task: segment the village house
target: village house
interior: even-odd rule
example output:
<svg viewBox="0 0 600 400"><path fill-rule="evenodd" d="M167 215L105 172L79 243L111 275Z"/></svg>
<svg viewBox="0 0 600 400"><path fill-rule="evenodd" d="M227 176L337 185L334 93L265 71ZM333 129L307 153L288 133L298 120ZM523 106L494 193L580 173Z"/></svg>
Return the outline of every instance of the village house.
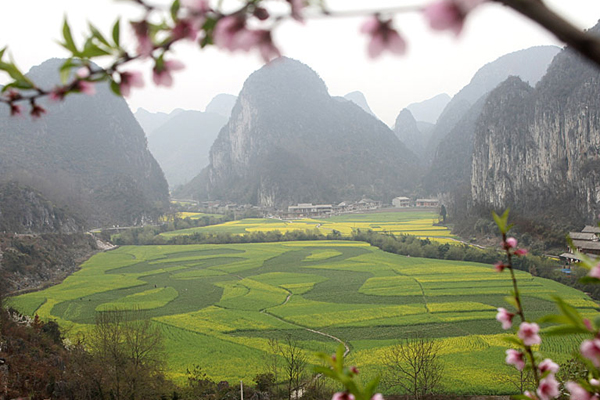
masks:
<svg viewBox="0 0 600 400"><path fill-rule="evenodd" d="M314 205L311 203L300 203L296 206L288 206L288 213L293 215L302 217L313 216L321 216L330 215L334 207L330 204L326 205Z"/></svg>
<svg viewBox="0 0 600 400"><path fill-rule="evenodd" d="M417 199L416 202L416 207L438 207L439 205L439 201L436 199Z"/></svg>
<svg viewBox="0 0 600 400"><path fill-rule="evenodd" d="M579 255L575 254L575 251L597 259L600 254L600 240L598 236L600 233L600 228L591 226L587 226L580 232L570 232L569 237L571 240L574 248L568 247L567 252L561 254L560 257L564 259L569 263L573 263L581 261Z"/></svg>
<svg viewBox="0 0 600 400"><path fill-rule="evenodd" d="M395 197L392 201L392 205L397 208L403 208L410 207L410 199L407 197Z"/></svg>

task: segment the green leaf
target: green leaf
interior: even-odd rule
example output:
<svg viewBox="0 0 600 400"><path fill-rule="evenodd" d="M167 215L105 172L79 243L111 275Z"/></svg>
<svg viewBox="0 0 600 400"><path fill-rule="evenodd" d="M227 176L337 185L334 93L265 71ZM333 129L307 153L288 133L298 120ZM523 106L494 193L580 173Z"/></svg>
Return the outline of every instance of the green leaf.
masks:
<svg viewBox="0 0 600 400"><path fill-rule="evenodd" d="M177 15L180 8L180 1L178 0L174 0L170 8L171 18L172 16L173 21L177 21L178 19Z"/></svg>
<svg viewBox="0 0 600 400"><path fill-rule="evenodd" d="M110 88L114 94L118 95L116 96L121 96L121 93L119 85L113 80L112 81L111 79Z"/></svg>
<svg viewBox="0 0 600 400"><path fill-rule="evenodd" d="M120 19L118 19L115 23L112 30L112 37L115 45L118 49L120 46Z"/></svg>
<svg viewBox="0 0 600 400"><path fill-rule="evenodd" d="M546 315L540 318L539 318L537 322L542 323L550 323L563 324L567 324L571 321L568 318L563 315L559 315L553 314L555 315Z"/></svg>
<svg viewBox="0 0 600 400"><path fill-rule="evenodd" d="M544 329L543 332L549 335L565 335L572 334L589 333L588 330L579 326L567 325L562 325L560 326L555 326Z"/></svg>
<svg viewBox="0 0 600 400"><path fill-rule="evenodd" d="M2 88L2 92L4 92L9 89L12 88L24 90L34 89L34 85L32 83L24 81L15 81L6 85Z"/></svg>
<svg viewBox="0 0 600 400"><path fill-rule="evenodd" d="M103 44L109 47L111 47L110 43L106 40L99 30L93 25L90 22L89 24L89 28L91 32L93 37L95 38Z"/></svg>
<svg viewBox="0 0 600 400"><path fill-rule="evenodd" d="M517 347L522 347L524 346L522 341L518 338L515 336L509 335L511 336L506 335L508 336L504 336L502 339L507 342L519 346Z"/></svg>
<svg viewBox="0 0 600 400"><path fill-rule="evenodd" d="M519 309L518 304L516 298L513 296L506 296L504 299L506 302L512 306L517 310Z"/></svg>
<svg viewBox="0 0 600 400"><path fill-rule="evenodd" d="M578 311L572 306L563 301L560 297L554 296L553 297L562 314L567 318L575 325L581 326L585 326L583 322L583 319Z"/></svg>
<svg viewBox="0 0 600 400"><path fill-rule="evenodd" d="M0 50L0 60L1 60L7 48L8 47L4 47L4 48Z"/></svg>
<svg viewBox="0 0 600 400"><path fill-rule="evenodd" d="M65 17L63 25L63 37L65 41L65 42L60 44L62 45L74 55L78 55L78 50L73 39L70 27L66 18L67 17Z"/></svg>
<svg viewBox="0 0 600 400"><path fill-rule="evenodd" d="M111 54L110 53L110 52L104 50L99 47L93 43L91 39L88 39L85 44L83 50L80 54L80 56L86 58L90 58L102 56Z"/></svg>

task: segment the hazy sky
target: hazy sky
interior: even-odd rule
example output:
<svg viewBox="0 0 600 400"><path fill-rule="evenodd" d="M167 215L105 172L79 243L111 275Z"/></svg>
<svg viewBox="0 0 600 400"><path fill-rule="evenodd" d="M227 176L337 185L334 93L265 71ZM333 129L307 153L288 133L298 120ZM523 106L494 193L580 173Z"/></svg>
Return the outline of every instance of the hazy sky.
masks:
<svg viewBox="0 0 600 400"><path fill-rule="evenodd" d="M419 13L401 14L396 19L396 25L410 43L407 55L400 57L387 55L372 61L366 55L366 38L358 32L364 18L325 20L312 20L303 25L292 21L283 23L276 32L275 41L285 55L299 60L310 66L323 78L332 95L342 95L357 90L364 93L373 111L386 123L392 124L400 110L411 103L423 100L444 92L453 95L465 85L480 67L507 53L537 45L558 44L550 34L511 11L496 4L484 4L471 15L461 36L430 31ZM0 28L0 47L7 45L17 64L25 71L51 57L63 57L67 55L56 42L60 37L63 15L69 18L75 35L84 31L87 21L93 22L99 29L107 33L118 15L133 17L140 13L138 8L124 1L104 0L5 0L0 3L0 11L3 18ZM219 93L238 94L247 76L263 64L256 53L230 53L211 48L203 51L190 43L176 46L176 57L185 63L186 69L175 76L175 84L171 89L155 88L151 83L149 67L131 66L146 69L146 88L134 92L128 101L133 111L140 107L153 111L169 112L176 108L203 110L211 99ZM547 0L548 4L582 28L592 27L600 17L600 0ZM331 9L370 9L380 6L423 4L417 0L328 0ZM6 81L0 75L0 83Z"/></svg>

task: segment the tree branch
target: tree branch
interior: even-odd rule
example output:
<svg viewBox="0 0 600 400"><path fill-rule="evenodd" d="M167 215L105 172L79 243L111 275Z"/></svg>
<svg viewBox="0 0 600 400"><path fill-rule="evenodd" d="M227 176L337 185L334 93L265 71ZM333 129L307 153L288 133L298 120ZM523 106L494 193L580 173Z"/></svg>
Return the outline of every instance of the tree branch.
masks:
<svg viewBox="0 0 600 400"><path fill-rule="evenodd" d="M565 43L598 66L600 66L600 38L579 29L547 7L541 0L493 0L513 9L540 25L556 36L560 40Z"/></svg>

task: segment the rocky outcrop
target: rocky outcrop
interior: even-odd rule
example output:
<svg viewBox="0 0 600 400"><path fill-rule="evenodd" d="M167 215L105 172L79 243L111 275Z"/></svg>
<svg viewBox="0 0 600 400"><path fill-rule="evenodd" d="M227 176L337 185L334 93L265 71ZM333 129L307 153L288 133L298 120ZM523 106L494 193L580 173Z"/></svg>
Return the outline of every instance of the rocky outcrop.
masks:
<svg viewBox="0 0 600 400"><path fill-rule="evenodd" d="M600 109L597 104L600 93L600 71L566 49L555 58L546 75L534 89L516 77L510 78L490 94L476 128L472 169L471 190L474 209L502 209L509 206L528 217L552 221L591 222L596 218L600 209Z"/></svg>
<svg viewBox="0 0 600 400"><path fill-rule="evenodd" d="M434 158L439 144L454 128L457 124L467 113L472 106L484 95L488 93L510 76L518 76L523 80L533 86L544 76L548 66L560 49L555 46L538 46L505 55L492 62L485 65L475 74L469 84L452 98L438 119L427 147L430 155L430 160Z"/></svg>
<svg viewBox="0 0 600 400"><path fill-rule="evenodd" d="M298 61L284 58L274 61L251 75L245 83L228 123L221 131L210 152L210 165L196 178L176 194L181 195L271 206L282 206L299 202L332 202L365 196L389 201L401 191L411 188L417 173L415 156L399 141L388 127L353 103L334 99L328 94L326 86L314 71Z"/></svg>
<svg viewBox="0 0 600 400"><path fill-rule="evenodd" d="M215 96L207 106L205 110L206 113L210 113L217 114L227 119L231 116L232 109L235 105L237 98L238 97L230 94L219 94Z"/></svg>
<svg viewBox="0 0 600 400"><path fill-rule="evenodd" d="M417 121L425 122L435 124L448 103L452 100L448 94L444 93L436 96L430 99L415 103L413 103L406 107L412 114Z"/></svg>
<svg viewBox="0 0 600 400"><path fill-rule="evenodd" d="M349 93L344 96L345 99L351 101L360 107L366 112L374 116L376 116L370 108L366 98L362 92L358 91L354 91L354 92Z"/></svg>
<svg viewBox="0 0 600 400"><path fill-rule="evenodd" d="M131 112L125 100L112 94L106 84L97 84L95 96L79 95L70 95L63 102L55 103L46 100L43 105L49 112L38 120L10 117L5 107L0 109L0 174L1 181L16 181L33 188L55 206L61 209L67 209L88 227L117 224L126 225L155 220L168 206L168 187L162 171L148 150L144 133ZM31 69L29 75L42 87L53 87L59 80L58 70L63 60L53 59Z"/></svg>
<svg viewBox="0 0 600 400"><path fill-rule="evenodd" d="M425 156L425 151L431 129L422 132L417 123L410 110L405 108L397 116L393 130L396 135L404 145L421 159Z"/></svg>

